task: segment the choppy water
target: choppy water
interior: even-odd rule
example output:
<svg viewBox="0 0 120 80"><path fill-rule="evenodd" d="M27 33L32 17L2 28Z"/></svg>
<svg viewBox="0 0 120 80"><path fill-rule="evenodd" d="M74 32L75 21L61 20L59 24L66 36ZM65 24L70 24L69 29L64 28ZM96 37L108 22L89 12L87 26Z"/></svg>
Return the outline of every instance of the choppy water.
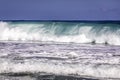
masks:
<svg viewBox="0 0 120 80"><path fill-rule="evenodd" d="M100 45L83 44L67 43L43 43L45 42L37 43L29 43L9 42L0 42L0 73L8 76L13 74L14 75L24 75L24 74L28 76L35 74L39 75L40 76L41 74L46 75L50 75L54 76L52 78L56 76L54 75L70 76L74 76L86 78L101 79L111 78L113 79L114 78L119 80L120 76L120 46ZM34 79L32 80L36 79L36 76L35 76L31 78L27 76L28 80ZM21 77L20 78L26 78L26 76L25 76Z"/></svg>

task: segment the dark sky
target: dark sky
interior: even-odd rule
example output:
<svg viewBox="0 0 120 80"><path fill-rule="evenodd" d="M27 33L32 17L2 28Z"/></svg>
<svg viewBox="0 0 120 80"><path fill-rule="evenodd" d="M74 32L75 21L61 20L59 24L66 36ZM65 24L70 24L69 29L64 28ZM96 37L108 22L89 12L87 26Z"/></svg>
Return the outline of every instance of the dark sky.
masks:
<svg viewBox="0 0 120 80"><path fill-rule="evenodd" d="M33 20L120 20L120 0L0 0L0 20Z"/></svg>

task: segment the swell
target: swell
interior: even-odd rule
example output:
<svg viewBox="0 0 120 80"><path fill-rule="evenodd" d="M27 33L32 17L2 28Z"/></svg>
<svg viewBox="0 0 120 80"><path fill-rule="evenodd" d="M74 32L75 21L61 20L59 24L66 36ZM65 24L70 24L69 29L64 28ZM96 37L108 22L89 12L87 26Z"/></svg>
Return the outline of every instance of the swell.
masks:
<svg viewBox="0 0 120 80"><path fill-rule="evenodd" d="M50 42L48 41L57 42L64 42L85 43L102 43L116 45L120 45L120 24L118 23L94 23L76 22L0 22L0 32L1 32L0 36L0 40L5 41L10 41L8 40L17 41L45 41Z"/></svg>

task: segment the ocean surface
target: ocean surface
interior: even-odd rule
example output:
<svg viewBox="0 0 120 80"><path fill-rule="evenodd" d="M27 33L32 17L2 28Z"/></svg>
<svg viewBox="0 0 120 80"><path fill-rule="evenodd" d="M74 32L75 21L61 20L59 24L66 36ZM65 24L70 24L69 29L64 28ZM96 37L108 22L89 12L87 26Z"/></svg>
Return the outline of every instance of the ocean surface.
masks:
<svg viewBox="0 0 120 80"><path fill-rule="evenodd" d="M105 21L97 22L91 21L93 22L86 21L88 22L82 21L49 21L1 21L0 24L0 80L120 80L120 22L118 21Z"/></svg>

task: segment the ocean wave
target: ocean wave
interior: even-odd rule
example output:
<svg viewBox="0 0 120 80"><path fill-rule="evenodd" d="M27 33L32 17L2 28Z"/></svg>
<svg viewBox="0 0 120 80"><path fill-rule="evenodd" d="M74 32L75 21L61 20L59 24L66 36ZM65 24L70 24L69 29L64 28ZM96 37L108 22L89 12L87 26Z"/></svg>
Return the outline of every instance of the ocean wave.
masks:
<svg viewBox="0 0 120 80"><path fill-rule="evenodd" d="M84 43L95 43L93 44L100 43L116 45L120 45L120 24L113 24L111 23L107 24L101 23L103 24L91 23L82 23L58 22L41 22L37 23L23 22L0 22L0 32L1 32L0 36L0 40L3 41L10 41L8 40L15 41L34 41L32 42L39 41L48 41L59 42L63 42Z"/></svg>

